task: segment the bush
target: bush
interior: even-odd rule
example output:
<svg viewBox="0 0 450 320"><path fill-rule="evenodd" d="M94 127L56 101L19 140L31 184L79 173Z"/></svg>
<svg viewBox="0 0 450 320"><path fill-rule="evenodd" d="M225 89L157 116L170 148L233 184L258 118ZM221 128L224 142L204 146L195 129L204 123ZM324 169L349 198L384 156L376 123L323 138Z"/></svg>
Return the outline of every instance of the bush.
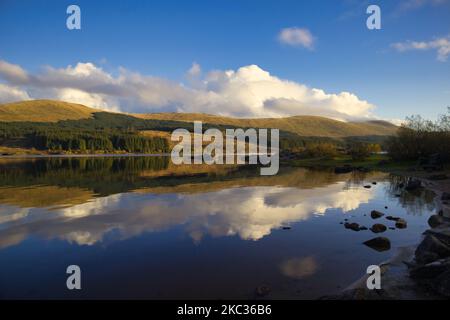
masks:
<svg viewBox="0 0 450 320"><path fill-rule="evenodd" d="M362 143L353 143L349 148L348 152L352 159L353 160L359 161L364 160L368 157L374 152L379 152L375 150L380 150L382 149L378 145Z"/></svg>
<svg viewBox="0 0 450 320"><path fill-rule="evenodd" d="M304 155L308 157L317 157L332 158L338 155L338 152L335 144L330 143L309 143L311 144L307 144L304 151Z"/></svg>
<svg viewBox="0 0 450 320"><path fill-rule="evenodd" d="M419 116L414 116L407 118L405 123L399 129L396 136L389 138L387 142L387 150L391 158L395 160L418 160L419 158L428 157L433 154L439 154L442 160L446 161L450 161L450 107L447 115L440 115L436 122L426 120Z"/></svg>

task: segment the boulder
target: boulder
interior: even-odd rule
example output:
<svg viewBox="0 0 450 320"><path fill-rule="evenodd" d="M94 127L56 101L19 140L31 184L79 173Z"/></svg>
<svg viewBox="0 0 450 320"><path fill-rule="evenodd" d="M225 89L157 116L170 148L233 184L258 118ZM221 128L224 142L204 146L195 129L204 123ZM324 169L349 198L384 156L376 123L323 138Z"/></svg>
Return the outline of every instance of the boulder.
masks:
<svg viewBox="0 0 450 320"><path fill-rule="evenodd" d="M387 227L385 225L381 224L374 224L371 228L370 230L375 233L379 233L383 232L387 230Z"/></svg>
<svg viewBox="0 0 450 320"><path fill-rule="evenodd" d="M364 188L368 188L367 189L371 188L371 185L364 185Z"/></svg>
<svg viewBox="0 0 450 320"><path fill-rule="evenodd" d="M380 217L384 216L384 213L382 213L376 210L372 210L371 213L371 217L374 219L380 218Z"/></svg>
<svg viewBox="0 0 450 320"><path fill-rule="evenodd" d="M448 246L433 235L427 234L424 239L419 245L416 250L415 253L416 260L420 263L429 263L433 261L436 257L440 259L450 257L450 247Z"/></svg>
<svg viewBox="0 0 450 320"><path fill-rule="evenodd" d="M437 227L442 224L444 223L444 218L442 216L438 215L431 215L428 220L428 224L433 228Z"/></svg>
<svg viewBox="0 0 450 320"><path fill-rule="evenodd" d="M374 238L364 242L365 245L375 250L380 252L390 250L391 246L390 241L388 238L382 237L377 237L375 238Z"/></svg>
<svg viewBox="0 0 450 320"><path fill-rule="evenodd" d="M400 219L396 221L395 226L395 227L399 229L403 229L407 228L407 221L401 218Z"/></svg>

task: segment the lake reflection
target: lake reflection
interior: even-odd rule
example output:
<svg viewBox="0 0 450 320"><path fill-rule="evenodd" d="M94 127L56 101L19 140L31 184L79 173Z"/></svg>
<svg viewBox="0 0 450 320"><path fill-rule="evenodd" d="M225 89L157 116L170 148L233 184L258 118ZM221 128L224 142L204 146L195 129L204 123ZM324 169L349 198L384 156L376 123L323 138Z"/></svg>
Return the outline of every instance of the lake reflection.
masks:
<svg viewBox="0 0 450 320"><path fill-rule="evenodd" d="M337 175L329 171L314 171L298 168L282 168L276 177L260 177L258 168L225 166L219 167L202 166L178 167L170 165L165 157L136 158L4 160L0 165L0 297L15 298L53 297L120 298L252 298L256 286L265 284L271 287L270 298L312 298L335 292L362 276L368 264L379 263L394 252L376 252L360 243L376 236L369 231L353 232L338 224L347 218L370 227L374 222L368 214L373 208L408 219L408 230L387 230L383 235L389 237L394 248L415 243L424 229L428 214L433 209L432 196L424 191L421 195L394 197L398 191L388 174L378 172ZM84 290L76 293L64 290L65 266L78 263L86 275ZM368 190L362 185L373 182L378 182ZM43 280L47 284L44 289L39 285ZM31 277L29 269L36 270Z"/></svg>

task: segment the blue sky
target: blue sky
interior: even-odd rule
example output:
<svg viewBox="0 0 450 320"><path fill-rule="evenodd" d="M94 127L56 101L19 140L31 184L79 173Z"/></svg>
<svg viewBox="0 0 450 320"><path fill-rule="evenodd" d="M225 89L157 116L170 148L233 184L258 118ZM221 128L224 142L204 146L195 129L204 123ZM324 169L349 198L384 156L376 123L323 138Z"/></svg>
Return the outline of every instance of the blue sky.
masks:
<svg viewBox="0 0 450 320"><path fill-rule="evenodd" d="M377 107L371 111L376 116L389 119L403 119L406 115L419 113L428 117L434 117L450 106L450 56L446 61L438 60L438 46L431 44L437 39L450 39L450 1L436 0L374 1L245 1L222 0L208 1L66 1L20 1L0 0L0 60L19 66L30 75L42 75L42 66L50 66L56 69L89 62L113 77L119 77L119 66L143 76L169 80L174 83L186 82L186 73L195 61L205 74L213 70L237 70L241 67L255 65L275 77L322 90L328 94L338 94L344 90ZM313 48L283 43L277 38L283 28L299 28L309 31L314 39ZM381 7L382 30L368 30L366 26L366 9L369 4L377 4ZM66 7L75 3L81 8L82 30L67 30L66 25ZM39 97L55 90L45 91L42 84L16 82L3 79L3 84L28 91L30 97ZM179 110L183 104L178 96L168 101L140 100L135 103L144 105L146 101L158 107L149 111ZM125 105L126 112L134 102L128 94L124 102L115 96L112 103ZM427 49L410 48L407 41L421 42ZM398 50L394 43L404 44L405 50ZM296 110L294 104L289 110L291 115ZM90 94L97 94L89 87Z"/></svg>

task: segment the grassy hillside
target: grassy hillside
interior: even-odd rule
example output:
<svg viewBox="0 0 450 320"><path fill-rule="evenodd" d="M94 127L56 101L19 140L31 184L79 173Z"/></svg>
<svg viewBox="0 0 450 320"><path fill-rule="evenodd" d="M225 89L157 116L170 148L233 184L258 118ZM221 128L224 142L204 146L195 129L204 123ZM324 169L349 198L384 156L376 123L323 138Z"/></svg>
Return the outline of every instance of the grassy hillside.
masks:
<svg viewBox="0 0 450 320"><path fill-rule="evenodd" d="M32 100L30 101L26 101L4 104L0 104L0 121L9 122L19 122L23 121L38 122L56 122L62 120L74 120L90 118L94 112L99 112L100 110L93 109L79 104L65 102L61 101L45 100Z"/></svg>
<svg viewBox="0 0 450 320"><path fill-rule="evenodd" d="M190 122L196 120L200 120L203 122L218 125L229 125L237 127L276 128L303 136L326 137L338 138L358 136L379 136L393 135L398 127L388 122L382 121L354 122L344 122L317 116L297 116L282 118L271 118L249 119L231 118L205 114L183 113L156 113L154 114L134 114L134 116L145 119L185 121Z"/></svg>
<svg viewBox="0 0 450 320"><path fill-rule="evenodd" d="M155 113L153 114L136 114L128 115L141 119L154 120L191 122L195 120L200 120L206 123L213 125L231 126L235 127L276 128L302 136L324 137L337 138L360 136L383 136L395 134L397 127L390 123L382 121L354 122L344 122L317 116L297 116L282 118L272 118L246 119L225 117L206 114L184 113ZM0 104L0 121L9 122L19 122L23 121L36 122L55 122L63 120L75 120L92 118L93 113L101 111L83 105L59 101L45 100L33 100L4 104Z"/></svg>

